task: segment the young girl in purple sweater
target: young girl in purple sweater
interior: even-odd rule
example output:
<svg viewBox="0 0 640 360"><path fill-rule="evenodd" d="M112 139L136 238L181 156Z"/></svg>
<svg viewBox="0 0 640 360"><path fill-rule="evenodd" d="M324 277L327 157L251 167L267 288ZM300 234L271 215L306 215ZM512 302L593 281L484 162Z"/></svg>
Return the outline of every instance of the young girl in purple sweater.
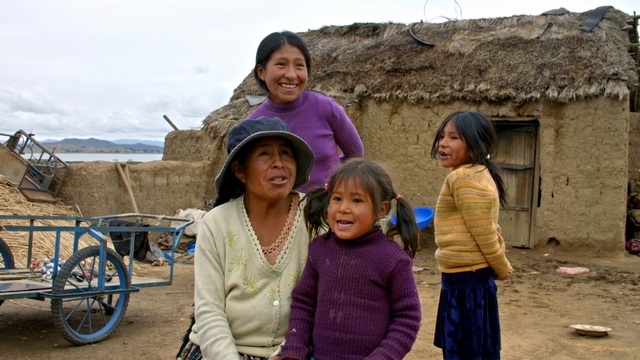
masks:
<svg viewBox="0 0 640 360"><path fill-rule="evenodd" d="M360 158L348 160L341 166L324 187L309 191L304 211L310 235L325 232L310 243L307 261L300 280L293 290L289 327L281 353L282 359L306 360L310 357L317 360L403 359L413 346L420 326L421 318L421 306L412 270L413 264L412 258L418 248L419 230L410 204L394 190L388 173L377 163ZM395 198L397 209L397 223L384 234L377 222L387 215ZM390 237L399 235L404 245L404 249Z"/></svg>
<svg viewBox="0 0 640 360"><path fill-rule="evenodd" d="M345 110L331 98L316 92L305 90L311 66L310 54L303 40L294 33L287 31L271 33L261 41L257 50L254 76L259 85L268 96L267 100L248 116L248 119L256 119L263 116L280 118L288 125L291 131L306 141L314 152L316 161L311 173L310 182L305 186L297 190L304 193L313 188L322 186L344 158L364 157L364 146L352 122L346 115Z"/></svg>

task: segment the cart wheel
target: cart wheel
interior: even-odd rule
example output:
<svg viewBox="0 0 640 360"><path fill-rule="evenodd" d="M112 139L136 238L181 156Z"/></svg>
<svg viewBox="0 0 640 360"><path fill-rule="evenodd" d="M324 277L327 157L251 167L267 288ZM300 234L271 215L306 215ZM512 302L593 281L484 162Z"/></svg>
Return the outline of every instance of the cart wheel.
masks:
<svg viewBox="0 0 640 360"><path fill-rule="evenodd" d="M0 269L11 269L15 268L15 264L13 255L7 243L0 237ZM0 300L0 306L4 301L5 300Z"/></svg>
<svg viewBox="0 0 640 360"><path fill-rule="evenodd" d="M15 264L13 255L7 243L1 238L0 239L0 269L10 269L15 268Z"/></svg>
<svg viewBox="0 0 640 360"><path fill-rule="evenodd" d="M106 253L106 259L100 259L100 246L91 246L79 250L68 259L57 273L53 281L52 294L57 295L65 294L65 298L52 299L51 307L55 325L69 342L76 345L83 345L96 343L105 339L116 329L125 313L129 299L129 293L94 294L98 285L98 273L102 261L106 261L105 274L105 290L130 289L130 281L125 265L121 257L114 250L107 248Z"/></svg>

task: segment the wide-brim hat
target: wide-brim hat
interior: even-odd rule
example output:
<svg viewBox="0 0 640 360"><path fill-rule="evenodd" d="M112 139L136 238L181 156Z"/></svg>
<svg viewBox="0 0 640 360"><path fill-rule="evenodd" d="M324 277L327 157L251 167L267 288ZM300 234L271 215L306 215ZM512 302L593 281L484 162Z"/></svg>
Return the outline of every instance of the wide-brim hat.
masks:
<svg viewBox="0 0 640 360"><path fill-rule="evenodd" d="M315 157L313 152L307 143L300 137L290 132L288 125L279 118L271 118L262 116L254 120L248 119L244 120L232 128L228 135L227 142L227 146L228 156L223 166L215 179L215 185L218 196L224 202L238 196L244 192L243 184L237 179L230 166L238 152L245 146L254 140L265 137L278 136L286 139L291 143L293 154L297 164L296 178L293 186L293 190L299 188L307 184L310 178L310 174L315 162Z"/></svg>

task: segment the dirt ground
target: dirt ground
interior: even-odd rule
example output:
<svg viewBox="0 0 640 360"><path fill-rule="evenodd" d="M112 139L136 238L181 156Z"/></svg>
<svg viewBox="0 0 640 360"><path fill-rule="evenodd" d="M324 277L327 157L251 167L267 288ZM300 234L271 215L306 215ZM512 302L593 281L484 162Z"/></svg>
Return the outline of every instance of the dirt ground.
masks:
<svg viewBox="0 0 640 360"><path fill-rule="evenodd" d="M589 258L579 251L568 252L560 248L551 248L531 250L508 248L508 257L514 265L515 274L508 280L498 283L504 359L638 359L640 352L638 337L640 330L640 257L623 253L613 256ZM97 344L77 347L69 344L55 328L49 307L51 303L25 299L6 301L0 308L0 359L173 359L189 322L189 316L192 310L193 265L176 264L173 284L169 286L145 288L131 296L129 306L122 323L108 339ZM415 274L423 306L423 323L417 341L407 359L413 360L442 358L440 351L432 345L432 340L440 285L440 276L433 258L433 246L426 245L415 258L415 265L426 269ZM592 337L579 335L571 328L571 324L586 324L606 326L612 329L606 337ZM589 268L590 272L579 275L564 275L555 271L562 266L570 267L581 266ZM142 271L159 271L158 268L145 267Z"/></svg>

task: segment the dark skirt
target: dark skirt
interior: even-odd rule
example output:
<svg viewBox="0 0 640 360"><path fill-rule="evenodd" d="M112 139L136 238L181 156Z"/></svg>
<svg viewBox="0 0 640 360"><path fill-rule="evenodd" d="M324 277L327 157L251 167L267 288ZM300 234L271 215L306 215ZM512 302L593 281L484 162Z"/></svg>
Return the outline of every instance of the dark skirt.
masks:
<svg viewBox="0 0 640 360"><path fill-rule="evenodd" d="M202 352L199 346L191 341L189 336L195 323L195 315L193 312L190 317L190 324L188 329L186 333L182 339L182 344L176 356L176 360L203 360ZM242 354L238 354L238 359L249 360L267 360L267 358L263 358L259 357Z"/></svg>
<svg viewBox="0 0 640 360"><path fill-rule="evenodd" d="M500 359L501 339L497 295L497 288L493 277L495 272L489 267L480 270L453 274L442 273L442 282L435 330L434 345L442 349L444 360L487 360Z"/></svg>

